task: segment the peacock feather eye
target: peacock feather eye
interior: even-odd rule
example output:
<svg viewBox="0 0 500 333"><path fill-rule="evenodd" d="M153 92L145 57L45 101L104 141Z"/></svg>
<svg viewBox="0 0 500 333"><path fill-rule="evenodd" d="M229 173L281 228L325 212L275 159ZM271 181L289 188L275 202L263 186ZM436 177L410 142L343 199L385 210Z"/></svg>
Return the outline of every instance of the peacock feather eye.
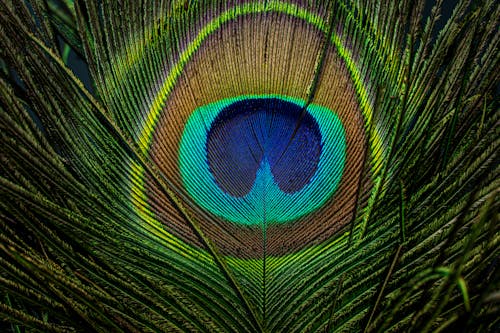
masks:
<svg viewBox="0 0 500 333"><path fill-rule="evenodd" d="M321 243L337 235L351 219L359 186L365 186L367 179L361 181L363 164L369 150L366 144L369 112L361 106L363 85L353 77L352 64L341 44L337 44L318 14L299 7L263 7L242 5L231 11L221 13L204 26L193 44L184 45L186 50L190 50L171 85L161 81L159 93L158 107L148 110L151 127L143 127L141 141L148 142L147 152L163 174L178 190L189 212L200 224L204 231L225 254L249 257L262 257L265 248L266 253L279 256ZM156 219L183 241L198 246L197 237L183 226L182 217L164 219L161 214L154 214ZM153 184L145 181L144 192L151 206L166 210L165 216L171 216L174 209L166 198L159 198Z"/></svg>
<svg viewBox="0 0 500 333"><path fill-rule="evenodd" d="M184 185L191 196L199 205L223 219L242 225L259 225L289 223L321 207L335 192L342 176L345 160L345 138L342 124L334 112L326 108L311 104L305 111L301 106L306 102L294 102L288 98L244 96L213 103L199 108L190 116L184 129L180 147L179 166Z"/></svg>

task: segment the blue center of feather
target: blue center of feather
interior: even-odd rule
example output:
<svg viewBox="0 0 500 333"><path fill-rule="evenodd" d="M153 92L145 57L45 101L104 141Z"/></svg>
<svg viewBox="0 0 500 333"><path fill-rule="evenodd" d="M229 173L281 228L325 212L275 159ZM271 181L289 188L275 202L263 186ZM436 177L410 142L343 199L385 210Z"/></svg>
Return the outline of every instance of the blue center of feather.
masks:
<svg viewBox="0 0 500 333"><path fill-rule="evenodd" d="M346 145L343 125L335 112L323 106L312 104L303 109L304 101L284 96L271 95L257 96L251 95L225 99L197 108L186 123L180 143L179 167L183 183L187 191L197 204L214 214L234 223L250 225L291 222L321 207L336 191L344 170Z"/></svg>
<svg viewBox="0 0 500 333"><path fill-rule="evenodd" d="M243 197L251 191L256 181L258 170L263 170L259 176L274 180L279 189L286 193L295 193L304 187L314 175L317 169L321 153L321 135L318 124L310 114L294 103L275 98L259 98L239 101L226 106L218 115L213 122L207 136L206 147L208 164L215 181L224 192L236 197ZM266 167L263 165L268 163L270 174L265 174Z"/></svg>

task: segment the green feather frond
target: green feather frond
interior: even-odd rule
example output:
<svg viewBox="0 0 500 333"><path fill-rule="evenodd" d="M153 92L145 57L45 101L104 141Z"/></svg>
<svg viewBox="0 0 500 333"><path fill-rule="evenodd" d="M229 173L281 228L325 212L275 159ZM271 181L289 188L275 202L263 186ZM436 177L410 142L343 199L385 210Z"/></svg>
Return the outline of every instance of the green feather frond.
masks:
<svg viewBox="0 0 500 333"><path fill-rule="evenodd" d="M447 1L162 1L105 1L13 0L0 2L0 318L6 323L1 330L56 332L305 332L387 332L494 331L499 329L498 308L500 238L498 219L499 200L498 155L500 148L498 100L500 5L494 1L457 1L449 17L442 17ZM302 68L288 68L288 63L275 60L300 55L304 68L312 68L301 92L305 107L319 103L325 85L348 78L342 87L345 100L353 99L363 132L356 144L367 150L358 163L359 177L350 182L352 209L346 205L308 218L320 227L341 216L343 222L330 234L309 238L304 230L262 228L263 233L244 243L251 227L242 227L240 235L198 204L183 187L182 181L170 174L176 156L165 162L153 154L151 146L159 139L158 126L167 126L162 117L206 100L203 94L236 89L215 74L218 61L234 75L242 75L232 59L244 62L255 55L254 87L267 87L260 94L274 95L278 88L288 91L292 82L271 82L274 77L259 77L260 71L301 73ZM281 233L304 232L304 244L275 245ZM83 58L90 76L89 81L71 65L70 58ZM331 59L338 59L337 77L327 77ZM261 53L259 41L245 41L242 36L257 36L267 36ZM214 82L197 82L204 74ZM255 92L249 87L243 87L247 96ZM225 52L211 56L217 46ZM180 120L172 128L184 128ZM245 46L256 46L255 54Z"/></svg>

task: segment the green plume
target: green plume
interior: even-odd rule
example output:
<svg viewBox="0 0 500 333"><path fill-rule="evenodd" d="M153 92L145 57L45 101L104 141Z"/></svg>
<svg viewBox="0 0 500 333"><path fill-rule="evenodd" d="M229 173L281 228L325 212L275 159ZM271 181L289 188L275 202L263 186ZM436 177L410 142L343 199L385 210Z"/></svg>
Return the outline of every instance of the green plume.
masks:
<svg viewBox="0 0 500 333"><path fill-rule="evenodd" d="M441 16L445 0L364 1L352 0L189 1L3 0L0 4L0 315L2 331L83 332L486 332L499 330L500 255L498 153L500 147L498 100L500 47L499 2L458 0L448 18Z"/></svg>

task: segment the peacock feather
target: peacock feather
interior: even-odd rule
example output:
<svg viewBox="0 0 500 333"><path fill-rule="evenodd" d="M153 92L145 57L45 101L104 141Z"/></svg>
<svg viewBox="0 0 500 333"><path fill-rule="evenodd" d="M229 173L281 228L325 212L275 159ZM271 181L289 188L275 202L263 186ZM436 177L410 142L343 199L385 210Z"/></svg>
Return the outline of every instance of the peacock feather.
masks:
<svg viewBox="0 0 500 333"><path fill-rule="evenodd" d="M498 153L500 143L498 101L500 46L500 4L493 0L311 1L302 0L162 1L4 0L0 1L0 240L0 317L5 331L80 332L491 332L499 330L500 253Z"/></svg>

